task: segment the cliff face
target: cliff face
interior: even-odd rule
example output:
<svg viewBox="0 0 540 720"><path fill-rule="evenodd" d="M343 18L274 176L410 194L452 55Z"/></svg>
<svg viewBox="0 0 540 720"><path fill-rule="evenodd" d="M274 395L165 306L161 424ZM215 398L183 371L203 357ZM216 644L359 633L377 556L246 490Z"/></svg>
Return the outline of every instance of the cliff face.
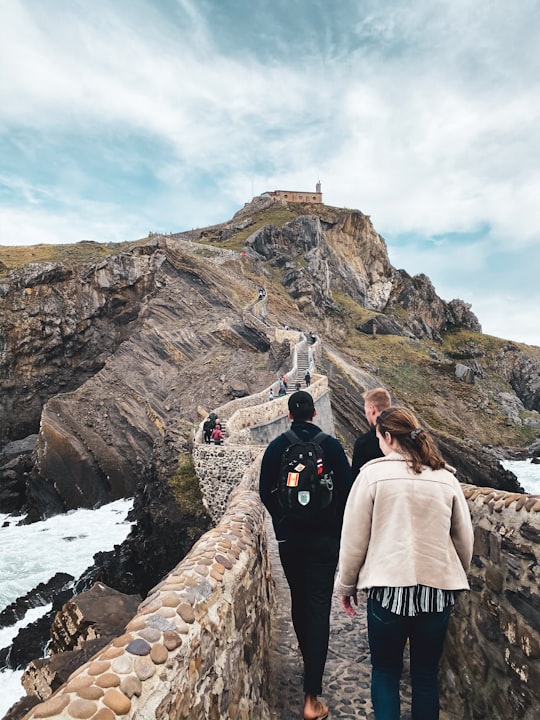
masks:
<svg viewBox="0 0 540 720"><path fill-rule="evenodd" d="M281 268L284 272L282 283L302 311L317 310L320 317L335 308L332 289L340 291L364 308L381 313L391 312L394 307L400 312L401 320L392 317L392 334L440 340L440 333L455 327L463 327L479 332L482 328L468 305L459 299L447 303L438 297L430 280L424 274L411 278L404 270L397 270L390 264L384 240L375 231L368 217L357 211L338 211L320 216L313 214L300 216L295 220L280 227L266 225L251 235L246 244L271 266ZM385 334L388 329L388 315L374 315L366 332L371 332L373 324Z"/></svg>
<svg viewBox="0 0 540 720"><path fill-rule="evenodd" d="M0 296L2 300L2 336L3 390L1 411L3 419L3 441L19 439L37 431L43 406L51 396L73 390L95 375L120 345L133 331L143 299L154 290L156 275L164 257L149 246L128 254L114 255L98 265L73 268L51 263L31 264L13 270L0 283Z"/></svg>
<svg viewBox="0 0 540 720"><path fill-rule="evenodd" d="M349 449L362 425L361 392L380 383L391 388L397 401L425 411L433 427L460 443L467 425L467 440L482 445L522 445L535 439L536 417L521 417L519 407L511 420L528 426L527 433L513 427L506 440L500 423L508 421L508 393L531 414L540 409L540 364L537 351L500 342L486 350L478 321L464 301L443 302L426 276L412 277L390 265L385 242L374 230L368 217L359 212L321 206L284 207L272 199L259 199L242 210L230 223L170 237L156 236L126 252L114 253L98 263L79 266L43 263L12 270L2 278L4 388L3 397L3 443L38 434L31 460L15 461L5 454L2 461L7 480L2 489L11 504L24 501L31 519L81 506L91 507L128 495L162 472L164 447L172 459L188 449L194 427L209 410L238 395L256 392L275 380L279 371L287 369L289 348L276 343L274 328L286 325L314 331L341 351L349 364L365 370L333 398L339 432ZM467 389L452 376L456 358L467 364L475 387ZM260 284L267 285L268 297L256 317L251 310ZM495 419L493 432L484 420L488 411ZM462 333L464 348L454 346Z"/></svg>
<svg viewBox="0 0 540 720"><path fill-rule="evenodd" d="M63 276L58 267L31 280L31 293L21 286L26 278L22 272L6 293L12 321L6 327L6 355L9 377L9 431L21 434L40 426L28 488L28 503L38 516L81 506L91 507L121 497L133 495L137 483L149 477L155 443L164 440L180 451L189 439L194 422L200 420L199 407L207 411L231 398L239 370L247 392L275 379L270 338L245 324L241 307L254 291L241 279L232 278L225 265L196 263L193 257L165 244L146 247L145 254L133 258L114 257L81 279ZM34 399L30 407L18 401L33 383L43 386L43 376L48 379L40 418L33 406L39 401ZM76 368L71 391L55 395L65 387L71 365ZM43 325L56 328L54 343L43 330ZM32 354L20 357L24 349L30 349ZM91 367L98 371L87 379Z"/></svg>

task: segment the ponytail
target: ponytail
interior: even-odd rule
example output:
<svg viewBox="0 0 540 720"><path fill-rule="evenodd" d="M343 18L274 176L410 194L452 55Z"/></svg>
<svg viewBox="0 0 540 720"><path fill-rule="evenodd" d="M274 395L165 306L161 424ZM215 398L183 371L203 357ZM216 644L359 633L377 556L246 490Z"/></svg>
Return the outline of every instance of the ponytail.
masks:
<svg viewBox="0 0 540 720"><path fill-rule="evenodd" d="M429 432L422 428L414 414L409 409L398 407L392 407L382 412L376 420L379 431L383 436L386 431L397 440L413 472L420 473L423 467L427 466L434 470L445 468L445 462L434 440Z"/></svg>

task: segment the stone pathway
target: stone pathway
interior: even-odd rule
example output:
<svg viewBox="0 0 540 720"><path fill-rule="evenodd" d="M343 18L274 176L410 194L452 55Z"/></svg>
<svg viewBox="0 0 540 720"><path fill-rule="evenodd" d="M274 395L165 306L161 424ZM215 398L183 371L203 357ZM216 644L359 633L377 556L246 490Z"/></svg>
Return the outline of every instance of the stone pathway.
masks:
<svg viewBox="0 0 540 720"><path fill-rule="evenodd" d="M374 720L370 696L370 668L365 603L361 601L355 618L350 618L343 612L338 598L334 596L332 605L330 643L323 684L323 699L329 707L331 720L352 720L363 719ZM303 701L302 676L303 666L292 624L290 612L290 593L282 570L271 522L267 515L267 527L272 573L276 587L276 610L273 617L274 625L273 645L271 649L271 667L274 674L272 692L272 720L297 720L302 717ZM410 720L410 693L408 683L408 665L406 661L402 686L402 720Z"/></svg>

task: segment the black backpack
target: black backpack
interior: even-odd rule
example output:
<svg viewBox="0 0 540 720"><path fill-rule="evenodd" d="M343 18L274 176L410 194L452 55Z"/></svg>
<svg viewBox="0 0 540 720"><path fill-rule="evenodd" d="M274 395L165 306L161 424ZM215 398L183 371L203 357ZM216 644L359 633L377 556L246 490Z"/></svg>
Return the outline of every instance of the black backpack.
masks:
<svg viewBox="0 0 540 720"><path fill-rule="evenodd" d="M313 439L303 440L293 431L289 430L285 434L290 443L282 454L280 474L276 488L278 504L282 514L281 521L285 519L315 521L321 518L321 514L331 505L333 493L333 471L328 472L324 465L324 455L320 444L328 435L321 431Z"/></svg>

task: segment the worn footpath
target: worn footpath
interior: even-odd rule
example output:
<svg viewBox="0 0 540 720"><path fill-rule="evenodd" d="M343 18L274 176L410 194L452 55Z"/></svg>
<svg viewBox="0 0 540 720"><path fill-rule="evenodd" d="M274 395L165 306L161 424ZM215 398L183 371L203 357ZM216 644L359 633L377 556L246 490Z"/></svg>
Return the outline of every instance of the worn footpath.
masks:
<svg viewBox="0 0 540 720"><path fill-rule="evenodd" d="M322 699L329 707L329 718L333 720L374 719L370 697L370 669L366 614L364 598L360 597L357 615L351 619L342 611L338 596L334 597L332 602L331 625L329 649L324 678ZM303 665L291 621L289 589L282 570L271 522L268 517L267 527L272 573L276 587L276 607L273 618L273 644L271 650L272 694L272 720L295 720L302 718L303 700L302 678ZM410 692L408 684L408 662L406 657L402 686L402 720L410 720Z"/></svg>

